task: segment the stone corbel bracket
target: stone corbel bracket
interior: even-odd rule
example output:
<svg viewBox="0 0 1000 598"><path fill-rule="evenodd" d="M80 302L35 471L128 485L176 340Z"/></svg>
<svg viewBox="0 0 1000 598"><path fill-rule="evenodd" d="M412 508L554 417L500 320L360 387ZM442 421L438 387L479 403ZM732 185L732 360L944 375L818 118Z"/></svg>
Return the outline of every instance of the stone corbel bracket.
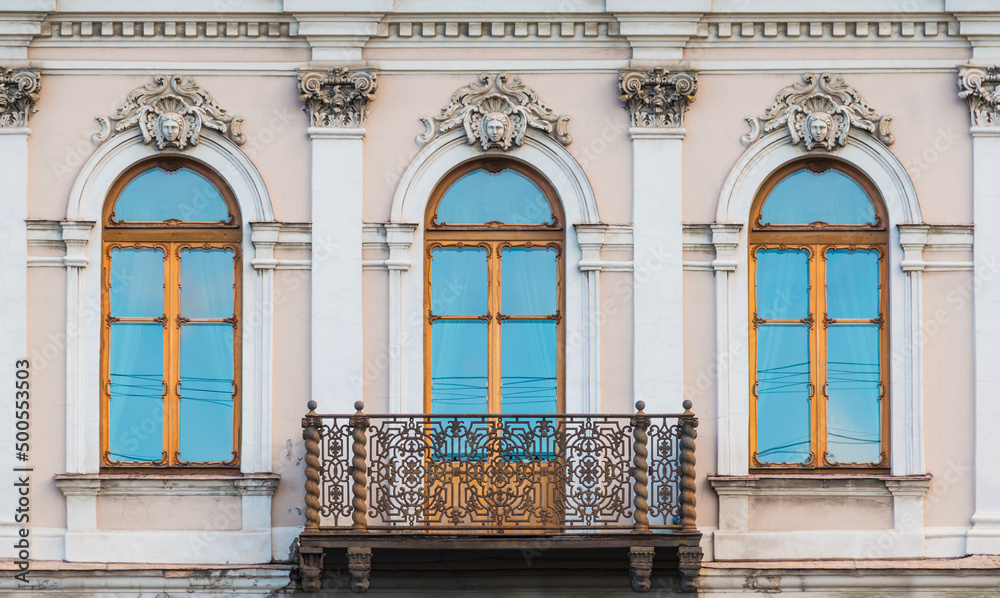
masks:
<svg viewBox="0 0 1000 598"><path fill-rule="evenodd" d="M567 130L569 116L557 114L537 98L536 92L522 83L518 77L502 73L494 75L484 73L479 76L479 81L459 89L453 94L450 104L441 110L440 114L432 119L426 116L420 118L427 130L416 137L417 144L422 146L441 134L460 128L464 129L469 145L479 143L483 150L495 148L505 151L521 146L528 126L550 135L564 145L570 144L572 139Z"/></svg>
<svg viewBox="0 0 1000 598"><path fill-rule="evenodd" d="M301 72L298 81L299 99L304 105L303 110L309 114L311 127L362 128L369 112L365 107L375 99L377 88L377 72L373 69L350 70L345 68L336 68L323 72Z"/></svg>
<svg viewBox="0 0 1000 598"><path fill-rule="evenodd" d="M158 149L174 148L181 150L197 145L202 127L218 131L240 146L246 141L241 132L242 117L233 117L215 103L211 95L190 78L186 79L179 75L161 75L153 76L153 81L130 92L125 102L113 115L96 117L103 129L91 138L98 145L117 134L135 127L140 128L145 144L154 143Z"/></svg>
<svg viewBox="0 0 1000 598"><path fill-rule="evenodd" d="M27 127L29 116L37 110L36 105L39 98L40 86L40 71L36 68L8 68L0 67L0 127Z"/></svg>
<svg viewBox="0 0 1000 598"><path fill-rule="evenodd" d="M640 70L621 70L618 86L620 94L619 98L625 109L630 113L631 127L665 127L678 128L683 127L684 114L695 99L697 88L696 74L692 71L671 71L659 68L646 71Z"/></svg>
<svg viewBox="0 0 1000 598"><path fill-rule="evenodd" d="M960 70L958 83L959 87L959 97L967 101L970 111L971 125L977 127L995 127L1000 126L1000 85L1000 67L996 66L983 67L963 66Z"/></svg>
<svg viewBox="0 0 1000 598"><path fill-rule="evenodd" d="M793 144L803 143L806 150L819 149L830 151L845 145L852 126L870 134L887 146L895 141L889 131L890 115L878 113L863 100L856 89L846 84L841 77L825 73L820 75L807 73L802 76L803 81L783 88L776 96L775 101L760 117L745 117L751 130L740 139L743 144L749 146L768 133L787 126Z"/></svg>

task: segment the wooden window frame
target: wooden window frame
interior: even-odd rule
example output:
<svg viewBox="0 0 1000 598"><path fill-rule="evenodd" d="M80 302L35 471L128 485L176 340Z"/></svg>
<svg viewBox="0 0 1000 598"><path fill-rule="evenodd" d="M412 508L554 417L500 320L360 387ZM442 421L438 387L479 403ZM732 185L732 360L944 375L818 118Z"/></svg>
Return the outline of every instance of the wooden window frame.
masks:
<svg viewBox="0 0 1000 598"><path fill-rule="evenodd" d="M889 319L889 264L887 214L881 194L864 174L842 161L824 158L793 161L774 172L764 183L755 198L750 219L753 224L749 233L749 304L750 426L749 451L751 472L793 472L842 473L846 472L887 474L890 470L890 425L891 421ZM828 328L830 324L870 324L880 325L880 460L872 463L831 463L827 456L827 408L826 381ZM810 457L806 463L762 463L757 458L757 326L762 323L775 324L809 323L810 373ZM818 224L761 224L761 213L766 199L777 185L789 175L803 169L819 173L832 169L847 175L862 187L875 209L876 222L868 225ZM879 317L871 320L828 319L826 309L826 253L834 249L873 250L879 252ZM802 249L809 253L809 314L801 320L760 319L757 314L756 269L757 252L763 249Z"/></svg>
<svg viewBox="0 0 1000 598"><path fill-rule="evenodd" d="M501 323L506 320L555 320L557 324L557 411L565 413L565 284L564 261L565 234L563 212L555 190L543 177L518 161L506 158L489 158L470 161L460 165L443 177L432 194L427 206L424 260L424 413L432 413L432 322L439 320L454 320L465 321L486 320L488 328L488 372L487 413L499 414L501 410ZM553 224L526 224L510 225L493 222L485 224L450 224L436 222L437 210L443 196L460 177L480 169L496 173L510 169L526 177L540 189L552 208ZM555 316L508 315L502 313L500 279L502 250L508 247L550 247L557 251L557 310ZM439 247L484 247L487 251L487 314L483 316L441 316L432 313L432 251Z"/></svg>
<svg viewBox="0 0 1000 598"><path fill-rule="evenodd" d="M241 233L238 204L230 188L218 174L203 164L178 157L159 157L137 163L122 174L111 187L102 215L101 328L100 360L101 400L100 409L101 419L100 450L102 470L155 471L159 473L182 473L196 470L200 473L230 472L240 466L242 342L241 325L242 289L242 262ZM110 354L109 337L111 321L160 322L164 330L163 456L159 461L123 462L111 460L109 452ZM233 441L232 460L211 462L185 462L180 460L179 435L180 333L183 325L192 323L230 323L233 327ZM114 208L126 186L140 175L157 167L172 172L184 167L203 176L215 186L228 206L229 219L221 222L184 222L173 220L162 222L123 222L115 219ZM123 248L158 248L164 252L164 312L158 318L117 318L110 315L110 261L112 249ZM234 263L233 314L230 318L185 318L180 315L180 255L184 249L221 249L232 250Z"/></svg>

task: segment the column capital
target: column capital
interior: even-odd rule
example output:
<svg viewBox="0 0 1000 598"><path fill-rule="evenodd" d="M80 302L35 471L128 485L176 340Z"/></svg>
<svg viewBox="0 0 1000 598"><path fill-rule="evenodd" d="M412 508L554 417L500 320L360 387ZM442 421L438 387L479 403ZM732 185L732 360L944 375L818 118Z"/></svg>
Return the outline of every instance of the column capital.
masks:
<svg viewBox="0 0 1000 598"><path fill-rule="evenodd" d="M29 116L37 110L36 105L39 98L40 86L40 71L36 68L14 68L0 67L0 128L27 134L27 127Z"/></svg>
<svg viewBox="0 0 1000 598"><path fill-rule="evenodd" d="M369 114L366 106L374 100L377 87L377 70L369 68L353 70L339 67L323 71L304 71L300 73L298 80L299 100L304 104L303 109L310 117L310 136L314 129L346 129L363 130L364 123Z"/></svg>
<svg viewBox="0 0 1000 598"><path fill-rule="evenodd" d="M639 70L625 69L620 72L618 87L621 101L625 110L629 112L632 128L674 129L683 132L683 117L689 106L695 99L697 84L695 72L690 70L672 71L661 68L656 68L649 70Z"/></svg>
<svg viewBox="0 0 1000 598"><path fill-rule="evenodd" d="M959 68L959 97L966 101L970 110L971 132L976 136L995 136L1000 134L1000 100L997 96L997 92L1000 87L1000 66L988 66L964 65Z"/></svg>

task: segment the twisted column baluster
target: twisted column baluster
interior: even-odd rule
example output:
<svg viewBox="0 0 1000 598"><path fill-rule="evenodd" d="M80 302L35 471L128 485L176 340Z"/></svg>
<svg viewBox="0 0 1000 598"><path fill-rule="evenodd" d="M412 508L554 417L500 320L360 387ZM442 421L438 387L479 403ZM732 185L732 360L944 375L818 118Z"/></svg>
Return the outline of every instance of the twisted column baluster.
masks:
<svg viewBox="0 0 1000 598"><path fill-rule="evenodd" d="M320 524L320 497L321 489L320 485L321 477L320 448L322 419L314 412L317 405L315 401L308 401L309 413L302 419L303 435L306 453L305 458L305 516L306 520L305 529L310 531L317 530Z"/></svg>
<svg viewBox="0 0 1000 598"><path fill-rule="evenodd" d="M649 532L648 505L648 438L647 431L651 419L643 413L645 405L643 401L637 401L636 406L637 412L631 419L633 438L633 464L634 520L633 533L640 533Z"/></svg>
<svg viewBox="0 0 1000 598"><path fill-rule="evenodd" d="M363 401L356 401L355 406L357 412L350 418L350 423L352 438L352 458L351 463L353 524L351 529L364 532L367 528L367 452L366 448L367 442L366 431L370 424L368 416L363 413L364 405Z"/></svg>
<svg viewBox="0 0 1000 598"><path fill-rule="evenodd" d="M696 532L696 500L695 467L696 463L695 450L695 440L697 433L698 420L691 411L692 404L691 400L684 400L683 405L685 410L680 420L680 468L681 472L680 485L680 500L681 530L687 532Z"/></svg>

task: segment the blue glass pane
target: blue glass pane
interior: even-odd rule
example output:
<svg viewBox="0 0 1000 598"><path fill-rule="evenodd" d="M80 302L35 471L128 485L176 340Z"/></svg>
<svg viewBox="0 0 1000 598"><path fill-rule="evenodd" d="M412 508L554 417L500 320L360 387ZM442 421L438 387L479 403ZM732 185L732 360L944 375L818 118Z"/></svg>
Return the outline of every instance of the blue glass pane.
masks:
<svg viewBox="0 0 1000 598"><path fill-rule="evenodd" d="M501 413L557 413L557 362L558 356L557 339L557 324L555 320L532 321L516 321L506 320L501 327Z"/></svg>
<svg viewBox="0 0 1000 598"><path fill-rule="evenodd" d="M125 462L146 461L159 462L163 456L163 372L163 326L158 323L119 323L111 323L109 338L109 368L110 388L108 434L110 460Z"/></svg>
<svg viewBox="0 0 1000 598"><path fill-rule="evenodd" d="M190 318L227 318L233 316L234 298L234 250L221 248L206 249L190 249L186 248L181 250L181 315Z"/></svg>
<svg viewBox="0 0 1000 598"><path fill-rule="evenodd" d="M761 212L761 223L766 224L810 224L816 222L831 224L870 224L876 221L875 209L865 190L850 177L834 169L829 169L821 173L815 173L805 168L788 176L776 185L767 198Z"/></svg>
<svg viewBox="0 0 1000 598"><path fill-rule="evenodd" d="M445 321L439 320L432 323L432 362L431 373L432 414L487 413L488 360L487 353L487 321Z"/></svg>
<svg viewBox="0 0 1000 598"><path fill-rule="evenodd" d="M757 332L757 410L758 460L763 463L800 463L808 460L810 452L810 380L809 327L805 325L760 325Z"/></svg>
<svg viewBox="0 0 1000 598"><path fill-rule="evenodd" d="M161 222L172 219L189 222L220 222L229 220L229 211L225 201L215 186L203 176L185 167L171 173L161 168L154 168L139 175L128 184L119 196L114 209L114 218L118 221Z"/></svg>
<svg viewBox="0 0 1000 598"><path fill-rule="evenodd" d="M483 315L487 313L487 294L488 288L487 249L479 247L437 247L432 250L432 285L431 312L437 315Z"/></svg>
<svg viewBox="0 0 1000 598"><path fill-rule="evenodd" d="M157 317L164 314L164 252L161 248L146 247L142 248L115 248L110 251L110 270L109 275L110 287L109 298L111 315L119 318L138 317Z"/></svg>
<svg viewBox="0 0 1000 598"><path fill-rule="evenodd" d="M809 313L809 266L809 253L804 250L788 250L768 249L756 251L756 306L758 318L767 319L805 319Z"/></svg>
<svg viewBox="0 0 1000 598"><path fill-rule="evenodd" d="M831 325L828 329L827 395L828 459L836 463L875 463L880 461L881 403L879 399L880 365L880 331L878 325Z"/></svg>
<svg viewBox="0 0 1000 598"><path fill-rule="evenodd" d="M838 249L827 251L827 290L827 315L832 318L863 319L879 318L879 253L875 250L858 250Z"/></svg>
<svg viewBox="0 0 1000 598"><path fill-rule="evenodd" d="M180 344L180 395L179 422L180 460L189 462L230 461L233 457L233 329L232 325L227 324L189 324L182 326Z"/></svg>
<svg viewBox="0 0 1000 598"><path fill-rule="evenodd" d="M447 190L437 207L437 224L482 224L493 222L508 224L550 224L554 222L551 206L540 189L530 179L510 168L494 174L480 169L464 175Z"/></svg>
<svg viewBox="0 0 1000 598"><path fill-rule="evenodd" d="M558 270L557 251L552 248L535 248L509 247L501 249L501 313L508 315L555 315L558 308Z"/></svg>

